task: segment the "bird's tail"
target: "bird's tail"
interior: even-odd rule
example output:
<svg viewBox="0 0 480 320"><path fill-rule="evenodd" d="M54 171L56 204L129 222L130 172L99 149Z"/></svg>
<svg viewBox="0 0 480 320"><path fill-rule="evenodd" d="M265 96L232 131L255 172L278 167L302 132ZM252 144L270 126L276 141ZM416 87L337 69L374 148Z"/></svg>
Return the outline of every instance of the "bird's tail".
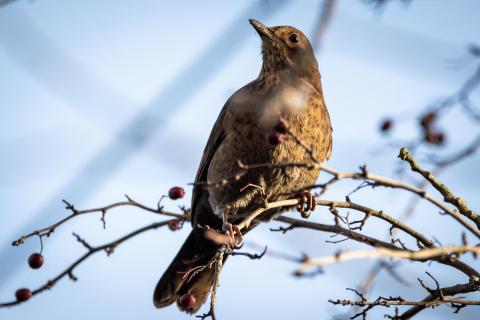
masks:
<svg viewBox="0 0 480 320"><path fill-rule="evenodd" d="M153 300L156 307L161 308L176 302L180 309L189 313L196 313L206 300L212 288L214 279L215 266L207 266L214 257L218 250L218 246L204 237L202 232L196 230L192 230L179 251L157 284L154 293ZM195 304L187 309L179 302L179 298L185 294L192 294L195 298Z"/></svg>

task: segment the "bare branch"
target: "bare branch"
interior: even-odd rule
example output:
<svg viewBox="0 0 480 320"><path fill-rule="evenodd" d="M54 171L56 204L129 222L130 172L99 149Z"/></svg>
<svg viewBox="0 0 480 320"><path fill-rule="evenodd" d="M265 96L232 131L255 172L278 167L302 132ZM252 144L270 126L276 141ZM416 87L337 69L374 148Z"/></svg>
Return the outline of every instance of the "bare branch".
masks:
<svg viewBox="0 0 480 320"><path fill-rule="evenodd" d="M409 163L412 170L422 175L425 179L429 181L431 185L441 193L444 197L444 201L450 203L456 207L457 207L461 214L466 217L473 221L477 226L477 228L480 228L480 218L477 213L472 210L468 208L466 201L456 196L450 191L448 187L435 177L432 173L421 168L409 152L404 146L400 151L399 158ZM479 238L480 236L476 233Z"/></svg>
<svg viewBox="0 0 480 320"><path fill-rule="evenodd" d="M134 237L147 231L159 228L169 224L172 220L165 221L154 223L138 229L114 241L98 246L92 246L85 241L85 240L74 234L77 239L87 250L87 252L75 261L62 272L51 280L48 281L43 285L32 291L32 296L38 295L44 291L51 288L56 285L58 281L67 276L74 281L78 279L72 274L75 268L94 254L101 251L105 251L107 255L111 254L116 247L126 241ZM13 306L22 303L22 301L15 300L10 302L0 303L0 308Z"/></svg>
<svg viewBox="0 0 480 320"><path fill-rule="evenodd" d="M394 250L380 247L374 250L356 250L340 252L334 255L320 258L311 258L304 262L300 266L299 271L303 272L312 267L321 267L329 265L357 259L369 259L382 257L396 259L406 259L418 261L424 261L443 256L448 256L454 254L463 254L469 252L480 253L480 247L471 245L464 245L462 246L448 246L431 248L414 251L401 249Z"/></svg>
<svg viewBox="0 0 480 320"><path fill-rule="evenodd" d="M18 246L24 243L24 241L31 237L35 236L44 237L49 237L57 228L73 218L77 216L98 212L102 213L101 219L104 224L104 216L106 212L114 208L124 206L130 206L137 207L141 209L149 212L166 216L175 217L184 220L189 218L184 214L180 214L171 212L164 210L160 205L156 208L152 208L144 205L133 200L128 196L126 194L127 201L118 202L102 207L92 209L82 210L78 210L70 203L65 200L62 201L66 204L66 209L72 212L70 215L51 225L47 227L40 229L34 231L26 235L24 235L18 239L12 242L12 246Z"/></svg>

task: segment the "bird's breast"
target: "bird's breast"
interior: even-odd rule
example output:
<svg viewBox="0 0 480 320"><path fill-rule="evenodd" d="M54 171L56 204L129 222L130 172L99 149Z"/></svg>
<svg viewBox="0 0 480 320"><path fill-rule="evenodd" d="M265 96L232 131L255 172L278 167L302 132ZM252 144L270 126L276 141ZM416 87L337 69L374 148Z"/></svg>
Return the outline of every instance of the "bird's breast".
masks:
<svg viewBox="0 0 480 320"><path fill-rule="evenodd" d="M264 95L258 93L247 96L241 96L233 97L223 123L225 135L223 140L210 163L208 171L208 181L217 181L234 176L240 169L237 164L238 160L250 165L256 164L303 163L311 161L310 157L301 146L297 145L292 138L278 145L270 145L266 138L280 118L286 119L293 133L302 139L309 145L313 145L315 150L320 150L325 134L321 131L330 129L330 123L325 114L323 99L302 88L284 88ZM210 190L209 202L216 213L220 215L226 210L238 211L247 210L256 203L263 190L269 201L278 199L281 195L314 183L318 176L318 170L308 170L304 168L272 169L267 166L261 169L249 171L239 179L232 180L226 185Z"/></svg>

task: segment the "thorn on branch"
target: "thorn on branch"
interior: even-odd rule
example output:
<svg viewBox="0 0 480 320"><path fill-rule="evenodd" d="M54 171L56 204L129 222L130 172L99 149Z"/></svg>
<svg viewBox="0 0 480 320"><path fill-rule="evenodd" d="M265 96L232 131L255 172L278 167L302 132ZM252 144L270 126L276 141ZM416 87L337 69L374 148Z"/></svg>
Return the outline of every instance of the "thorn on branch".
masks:
<svg viewBox="0 0 480 320"><path fill-rule="evenodd" d="M70 279L75 282L78 281L78 277L77 277L73 274L73 270L69 270L71 271L68 271L68 275L69 279Z"/></svg>
<svg viewBox="0 0 480 320"><path fill-rule="evenodd" d="M106 229L106 222L105 217L106 211L107 210L103 209L101 211L101 216L100 221L102 222L103 228L104 229Z"/></svg>
<svg viewBox="0 0 480 320"><path fill-rule="evenodd" d="M371 186L373 188L378 185L374 182L368 181L369 180L364 180L354 189L350 192L349 193L347 196L349 196L364 188ZM349 202L348 200L347 202Z"/></svg>
<svg viewBox="0 0 480 320"><path fill-rule="evenodd" d="M330 243L335 244L340 243L346 241L350 239L349 237L345 237L345 238L338 240L325 240L326 243ZM331 234L330 238L333 238L341 234L337 233L332 235Z"/></svg>
<svg viewBox="0 0 480 320"><path fill-rule="evenodd" d="M282 232L284 234L296 228L296 226L292 224L291 224L287 227L280 226L277 229L273 228L268 229L273 232Z"/></svg>
<svg viewBox="0 0 480 320"><path fill-rule="evenodd" d="M355 289L351 288L346 288L346 290L354 292L361 300L362 302L366 302L367 300L365 296L364 297L364 293L362 293Z"/></svg>
<svg viewBox="0 0 480 320"><path fill-rule="evenodd" d="M18 239L12 242L12 246L18 246L22 245L27 238L28 237L23 236Z"/></svg>
<svg viewBox="0 0 480 320"><path fill-rule="evenodd" d="M195 318L198 318L202 320L209 318L210 318L214 319L213 318L211 311L209 310L208 312L201 315L196 315Z"/></svg>
<svg viewBox="0 0 480 320"><path fill-rule="evenodd" d="M458 303L451 302L451 307L455 309L453 312L455 314L459 313L459 311L463 308L467 306L466 304Z"/></svg>
<svg viewBox="0 0 480 320"><path fill-rule="evenodd" d="M361 176L366 179L367 179L368 175L368 173L369 173L366 165L361 165L363 166L359 166L360 172L361 172Z"/></svg>
<svg viewBox="0 0 480 320"><path fill-rule="evenodd" d="M93 251L93 247L85 240L79 236L79 235L74 232L72 233L73 235L77 240L79 242L88 250L91 251Z"/></svg>
<svg viewBox="0 0 480 320"><path fill-rule="evenodd" d="M422 287L433 296L436 297L437 297L441 300L445 299L444 298L443 291L440 286L438 280L434 277L427 271L424 272L435 282L436 288L437 289L433 289L429 287L419 278L418 279L419 282Z"/></svg>
<svg viewBox="0 0 480 320"><path fill-rule="evenodd" d="M64 199L62 199L62 201L65 205L65 209L70 210L74 215L78 214L78 210L74 207L75 206Z"/></svg>
<svg viewBox="0 0 480 320"><path fill-rule="evenodd" d="M116 247L115 243L114 245L113 243L112 245L105 247L105 251L107 255L108 256L109 256L114 253L114 251Z"/></svg>
<svg viewBox="0 0 480 320"><path fill-rule="evenodd" d="M391 243L394 244L398 243L402 248L402 249L407 250L409 250L405 245L399 238L394 238L396 239L391 239Z"/></svg>
<svg viewBox="0 0 480 320"><path fill-rule="evenodd" d="M400 320L399 308L397 307L395 307L395 311L394 315L390 315L386 314L383 316L387 319L396 320Z"/></svg>
<svg viewBox="0 0 480 320"><path fill-rule="evenodd" d="M319 267L317 268L316 268L311 271L307 272L299 270L294 271L292 274L293 276L297 277L308 278L312 278L316 277L316 276L324 273L324 272L323 268Z"/></svg>
<svg viewBox="0 0 480 320"><path fill-rule="evenodd" d="M235 256L245 256L253 260L261 259L265 254L267 251L267 246L265 246L264 250L259 254L254 254L246 252L237 252L233 251L229 253L230 255Z"/></svg>
<svg viewBox="0 0 480 320"><path fill-rule="evenodd" d="M372 213L372 211L368 211L370 212L365 213L365 215L363 219L355 221L350 222L350 226L355 225L353 224L357 224L359 225L355 227L351 227L351 230L362 230L367 220L371 217ZM380 214L382 214L382 211L380 211Z"/></svg>

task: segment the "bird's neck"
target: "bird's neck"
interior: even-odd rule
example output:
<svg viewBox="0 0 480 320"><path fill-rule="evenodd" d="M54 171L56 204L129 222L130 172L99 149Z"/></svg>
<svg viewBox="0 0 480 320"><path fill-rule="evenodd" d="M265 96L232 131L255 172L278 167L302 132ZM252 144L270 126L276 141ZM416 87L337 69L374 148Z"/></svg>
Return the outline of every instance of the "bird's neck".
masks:
<svg viewBox="0 0 480 320"><path fill-rule="evenodd" d="M274 89L280 86L291 85L295 86L300 83L306 81L321 93L322 91L320 76L319 72L317 71L307 75L303 74L299 74L290 70L286 69L281 70L275 69L268 69L264 65L256 81L257 87L263 89Z"/></svg>

